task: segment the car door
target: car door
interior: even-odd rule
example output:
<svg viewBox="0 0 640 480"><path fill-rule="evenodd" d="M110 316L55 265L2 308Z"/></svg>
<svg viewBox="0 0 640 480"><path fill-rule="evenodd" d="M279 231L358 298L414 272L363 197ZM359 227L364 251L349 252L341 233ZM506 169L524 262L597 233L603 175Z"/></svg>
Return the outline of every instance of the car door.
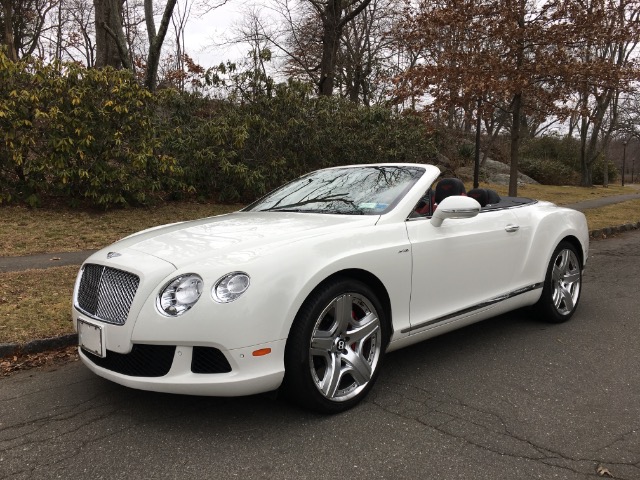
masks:
<svg viewBox="0 0 640 480"><path fill-rule="evenodd" d="M406 222L408 234L412 247L412 291L410 303L411 330L422 330L444 324L456 316L475 311L488 301L506 295L513 290L514 277L526 248L525 228L523 232L519 227L517 218L511 210L480 211L474 218L460 219L446 219L440 227L434 227L428 218L411 219Z"/></svg>

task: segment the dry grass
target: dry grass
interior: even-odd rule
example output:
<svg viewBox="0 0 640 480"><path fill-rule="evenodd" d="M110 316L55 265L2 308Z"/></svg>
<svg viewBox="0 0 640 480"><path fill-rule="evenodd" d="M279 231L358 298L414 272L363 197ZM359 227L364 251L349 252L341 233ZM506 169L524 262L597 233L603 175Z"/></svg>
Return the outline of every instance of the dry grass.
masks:
<svg viewBox="0 0 640 480"><path fill-rule="evenodd" d="M640 199L640 191L631 186L610 185L609 187L605 188L601 186L588 187L566 186L538 185L523 185L518 187L518 196L550 201L559 205L564 205L603 197L628 194L638 194ZM508 192L508 186L500 185L487 185L480 185L485 188L492 188L501 195L507 196Z"/></svg>
<svg viewBox="0 0 640 480"><path fill-rule="evenodd" d="M46 338L74 332L71 320L71 301L75 279L78 271L78 266L53 267L45 270L29 270L18 272L0 273L0 343L23 343L34 338Z"/></svg>
<svg viewBox="0 0 640 480"><path fill-rule="evenodd" d="M79 211L61 208L49 209L34 209L18 206L5 206L0 208L0 256L16 256L37 253L49 253L101 248L123 237L149 227L185 220L189 220L211 216L238 210L242 206L236 205L219 205L188 203L169 203L159 207L136 209L113 210L106 212Z"/></svg>
<svg viewBox="0 0 640 480"><path fill-rule="evenodd" d="M618 226L623 224L640 222L640 199L602 207L595 209L589 209L584 212L589 226L590 230L600 229L608 227Z"/></svg>

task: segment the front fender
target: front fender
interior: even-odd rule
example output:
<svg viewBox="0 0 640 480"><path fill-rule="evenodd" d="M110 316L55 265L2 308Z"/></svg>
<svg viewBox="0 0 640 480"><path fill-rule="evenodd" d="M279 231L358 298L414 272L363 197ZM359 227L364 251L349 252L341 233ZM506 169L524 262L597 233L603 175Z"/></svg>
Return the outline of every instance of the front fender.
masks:
<svg viewBox="0 0 640 480"><path fill-rule="evenodd" d="M349 270L359 270L369 273L379 279L389 295L394 332L409 325L409 305L411 293L411 248L404 223L400 224L379 225L368 228L350 238L336 238L330 239L309 249L305 255L307 268L300 272L296 280L300 286L294 298L290 302L281 334L283 338L287 337L291 326L299 310L304 302L320 284L333 275Z"/></svg>

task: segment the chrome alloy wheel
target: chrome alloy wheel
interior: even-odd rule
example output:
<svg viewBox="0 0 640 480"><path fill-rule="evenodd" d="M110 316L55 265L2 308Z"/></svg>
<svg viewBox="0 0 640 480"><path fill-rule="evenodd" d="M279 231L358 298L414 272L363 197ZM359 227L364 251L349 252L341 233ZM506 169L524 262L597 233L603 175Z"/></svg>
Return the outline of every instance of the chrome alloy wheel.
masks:
<svg viewBox="0 0 640 480"><path fill-rule="evenodd" d="M338 402L346 401L356 396L365 389L376 369L381 354L382 344L382 334L379 316L372 304L365 296L357 293L346 293L335 298L329 303L316 320L310 340L309 362L312 378L318 391L327 399Z"/></svg>
<svg viewBox="0 0 640 480"><path fill-rule="evenodd" d="M581 271L579 262L575 253L569 249L562 249L557 255L554 261L551 277L552 297L553 304L557 312L561 315L567 315L573 311L577 303L579 297L581 284Z"/></svg>

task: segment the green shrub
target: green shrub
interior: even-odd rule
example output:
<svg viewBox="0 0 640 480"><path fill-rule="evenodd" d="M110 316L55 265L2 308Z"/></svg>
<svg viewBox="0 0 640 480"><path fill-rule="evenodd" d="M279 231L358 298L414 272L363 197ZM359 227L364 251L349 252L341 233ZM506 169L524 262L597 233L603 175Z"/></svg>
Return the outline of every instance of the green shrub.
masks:
<svg viewBox="0 0 640 480"><path fill-rule="evenodd" d="M549 136L543 136L527 139L523 144L521 152L522 157L519 167L522 172L541 183L552 185L578 185L580 180L580 144L576 139L563 137Z"/></svg>
<svg viewBox="0 0 640 480"><path fill-rule="evenodd" d="M600 185L604 183L604 162L601 156L594 162L592 169L592 178L593 184ZM610 162L608 164L608 182L612 183L619 179L619 173L617 168L614 163Z"/></svg>
<svg viewBox="0 0 640 480"><path fill-rule="evenodd" d="M543 184L550 185L575 185L579 184L579 174L570 167L556 160L546 159L542 159L522 158L519 163L519 170L526 175Z"/></svg>
<svg viewBox="0 0 640 480"><path fill-rule="evenodd" d="M356 163L391 162L423 162L433 156L433 147L423 122L417 117L397 115L383 107L363 108L338 98L312 97L310 87L296 82L289 82L273 86L271 96L263 95L244 102L209 100L194 94L163 93L161 112L156 118L156 127L163 141L163 151L175 158L184 169L185 181L194 188L199 196L212 197L224 201L250 201L289 180L314 169Z"/></svg>
<svg viewBox="0 0 640 480"><path fill-rule="evenodd" d="M523 143L520 155L524 158L531 158L558 162L570 167L572 169L579 172L580 168L580 144L578 140L574 138L561 137L555 136L542 136L526 139Z"/></svg>
<svg viewBox="0 0 640 480"><path fill-rule="evenodd" d="M422 120L418 116L396 114L386 107L364 108L338 98L314 97L312 86L293 81L276 85L268 79L268 88L256 88L245 98L239 97L240 87L225 100L207 98L197 93L182 93L167 89L153 95L140 86L129 72L109 69L87 69L74 64L44 64L35 60L12 63L0 52L0 201L20 200L35 206L45 198L57 197L104 208L149 202L157 198L172 198L188 194L225 201L249 201L293 178L314 169L356 163L395 162L425 162L435 156L432 140ZM239 74L232 81L245 78Z"/></svg>
<svg viewBox="0 0 640 480"><path fill-rule="evenodd" d="M159 144L152 127L152 120L154 100L151 94L139 85L128 71L86 69L74 64L44 64L35 60L12 63L0 51L0 180L0 200L21 199L34 206L46 197L63 197L76 202L84 202L104 208L116 205L144 203L167 187L180 188L180 170L175 161L158 150Z"/></svg>

